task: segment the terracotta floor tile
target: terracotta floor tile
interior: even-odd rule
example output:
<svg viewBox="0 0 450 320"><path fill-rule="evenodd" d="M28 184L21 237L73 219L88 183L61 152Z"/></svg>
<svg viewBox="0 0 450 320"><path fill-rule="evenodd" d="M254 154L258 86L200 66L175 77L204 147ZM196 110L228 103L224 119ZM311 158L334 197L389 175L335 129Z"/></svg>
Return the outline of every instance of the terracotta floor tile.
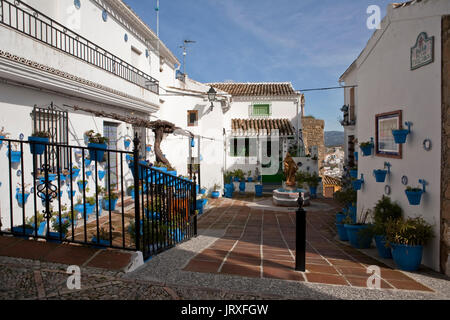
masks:
<svg viewBox="0 0 450 320"><path fill-rule="evenodd" d="M221 262L215 262L201 261L193 259L189 263L183 270L186 271L197 272L212 273L216 273L219 268L221 264Z"/></svg>
<svg viewBox="0 0 450 320"><path fill-rule="evenodd" d="M194 257L195 260L204 261L216 262L223 261L224 257L215 255L210 255L201 253Z"/></svg>
<svg viewBox="0 0 450 320"><path fill-rule="evenodd" d="M421 291L434 292L434 291L423 285L413 280L394 280L390 279L392 280L386 280L397 289L406 290L414 290Z"/></svg>
<svg viewBox="0 0 450 320"><path fill-rule="evenodd" d="M338 273L335 268L331 266L314 264L308 264L307 262L306 266L306 270L313 273L335 274L337 275Z"/></svg>
<svg viewBox="0 0 450 320"><path fill-rule="evenodd" d="M306 277L308 282L317 283L329 284L342 285L347 285L348 287L348 284L342 276L332 275L333 274L312 273L305 273L305 277Z"/></svg>
<svg viewBox="0 0 450 320"><path fill-rule="evenodd" d="M271 267L276 268L274 267L283 268L287 268L294 269L295 267L295 263L294 261L290 261L276 260L264 259L263 262L263 267Z"/></svg>
<svg viewBox="0 0 450 320"><path fill-rule="evenodd" d="M347 275L350 276L367 277L367 278L372 274L368 274L366 268L350 267L340 266L335 267L343 274L347 276Z"/></svg>
<svg viewBox="0 0 450 320"><path fill-rule="evenodd" d="M210 256L225 257L228 253L228 251L227 250L211 249L207 249L201 252L204 255Z"/></svg>
<svg viewBox="0 0 450 320"><path fill-rule="evenodd" d="M329 262L334 265L339 266L356 267L361 267L363 266L359 263L354 261L349 260L333 259L328 259Z"/></svg>
<svg viewBox="0 0 450 320"><path fill-rule="evenodd" d="M306 263L309 264L314 264L325 265L329 266L330 265L326 260L321 258L317 259L310 258L306 257Z"/></svg>
<svg viewBox="0 0 450 320"><path fill-rule="evenodd" d="M226 262L232 264L242 265L259 266L262 264L261 259L252 258L244 257L231 257L227 258Z"/></svg>
<svg viewBox="0 0 450 320"><path fill-rule="evenodd" d="M242 266L234 264L229 264L225 263L221 271L221 273L225 274L236 275L246 277L260 278L261 276L261 269L260 267L248 266Z"/></svg>
<svg viewBox="0 0 450 320"><path fill-rule="evenodd" d="M285 269L269 267L264 267L263 270L263 277L266 278L270 278L286 280L303 281L305 281L303 276L301 272L297 272L294 270Z"/></svg>
<svg viewBox="0 0 450 320"><path fill-rule="evenodd" d="M42 260L46 256L53 250L57 248L60 244L42 241L26 240L18 241L12 244L12 246L0 248L0 255L4 256L21 258L35 260Z"/></svg>
<svg viewBox="0 0 450 320"><path fill-rule="evenodd" d="M70 245L62 245L49 252L44 258L46 262L47 261L57 263L71 265L76 265L80 266L82 265L97 252L97 249L86 247Z"/></svg>
<svg viewBox="0 0 450 320"><path fill-rule="evenodd" d="M381 268L381 277L389 281L390 280L400 280L413 281L413 279L408 276L400 271L396 270L392 270L383 268Z"/></svg>
<svg viewBox="0 0 450 320"><path fill-rule="evenodd" d="M128 252L119 251L113 250L102 250L86 265L89 267L102 268L112 270L121 270L128 266L131 262L133 254Z"/></svg>

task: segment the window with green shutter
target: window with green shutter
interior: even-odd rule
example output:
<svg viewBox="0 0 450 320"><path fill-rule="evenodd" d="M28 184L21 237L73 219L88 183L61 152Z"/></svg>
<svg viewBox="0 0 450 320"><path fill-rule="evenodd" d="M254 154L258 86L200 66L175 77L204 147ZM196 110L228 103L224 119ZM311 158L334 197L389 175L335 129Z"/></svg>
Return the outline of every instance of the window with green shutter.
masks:
<svg viewBox="0 0 450 320"><path fill-rule="evenodd" d="M257 104L253 105L253 116L270 116L270 105L268 104Z"/></svg>

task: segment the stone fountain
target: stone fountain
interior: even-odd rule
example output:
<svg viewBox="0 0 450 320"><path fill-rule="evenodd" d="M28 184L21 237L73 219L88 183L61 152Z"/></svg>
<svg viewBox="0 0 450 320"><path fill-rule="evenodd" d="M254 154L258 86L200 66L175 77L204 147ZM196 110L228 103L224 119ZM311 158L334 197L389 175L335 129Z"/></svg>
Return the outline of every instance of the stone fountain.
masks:
<svg viewBox="0 0 450 320"><path fill-rule="evenodd" d="M303 202L305 207L306 206L310 205L310 196L309 192L303 189L297 187L296 174L298 169L297 165L288 152L283 163L283 168L286 179L283 183L283 187L273 191L273 201L274 205L278 206L289 207L297 207L299 197L302 197Z"/></svg>

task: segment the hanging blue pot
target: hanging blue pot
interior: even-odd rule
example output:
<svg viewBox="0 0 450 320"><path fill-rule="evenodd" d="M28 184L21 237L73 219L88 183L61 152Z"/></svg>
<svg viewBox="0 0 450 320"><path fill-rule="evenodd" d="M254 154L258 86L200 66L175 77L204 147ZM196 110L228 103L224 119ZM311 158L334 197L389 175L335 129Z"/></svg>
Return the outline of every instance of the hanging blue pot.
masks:
<svg viewBox="0 0 450 320"><path fill-rule="evenodd" d="M359 153L358 152L354 152L355 161L358 161L359 159Z"/></svg>
<svg viewBox="0 0 450 320"><path fill-rule="evenodd" d="M92 171L86 171L86 175L88 178L92 176Z"/></svg>
<svg viewBox="0 0 450 320"><path fill-rule="evenodd" d="M372 146L372 144L367 146L361 147L360 148L363 154L363 156L368 156L372 155L373 144Z"/></svg>
<svg viewBox="0 0 450 320"><path fill-rule="evenodd" d="M196 200L196 208L198 211L199 216L201 214L203 214L203 201L201 198L200 200Z"/></svg>
<svg viewBox="0 0 450 320"><path fill-rule="evenodd" d="M374 170L373 173L375 177L376 181L376 182L383 183L385 182L388 171L386 170Z"/></svg>
<svg viewBox="0 0 450 320"><path fill-rule="evenodd" d="M30 148L30 152L35 155L40 155L44 154L45 148L46 146L49 142L49 138L43 137L37 137L30 136L28 139Z"/></svg>
<svg viewBox="0 0 450 320"><path fill-rule="evenodd" d="M240 182L239 187L240 192L245 192L246 187L246 183L244 182Z"/></svg>
<svg viewBox="0 0 450 320"><path fill-rule="evenodd" d="M151 146L147 146L146 149L147 152L151 152L152 149Z"/></svg>
<svg viewBox="0 0 450 320"><path fill-rule="evenodd" d="M342 241L349 241L347 230L345 228L344 224L338 223L336 223L336 226L339 238Z"/></svg>
<svg viewBox="0 0 450 320"><path fill-rule="evenodd" d="M98 171L98 176L100 180L103 180L104 176L105 178L106 172L107 171L103 171L102 170Z"/></svg>
<svg viewBox="0 0 450 320"><path fill-rule="evenodd" d="M406 195L408 199L410 205L414 205L415 206L420 205L422 194L423 194L423 190L417 191L411 191L405 190Z"/></svg>
<svg viewBox="0 0 450 320"><path fill-rule="evenodd" d="M369 225L349 225L345 224L344 226L347 232L348 238L350 242L350 243L354 248L361 249L369 249L372 242L372 236L371 236L367 234L363 234L359 231L369 228Z"/></svg>
<svg viewBox="0 0 450 320"><path fill-rule="evenodd" d="M191 146L192 148L195 147L195 141L193 137L191 140Z"/></svg>
<svg viewBox="0 0 450 320"><path fill-rule="evenodd" d="M363 182L363 181L359 179L357 180L352 181L352 185L354 189L354 190L358 191L361 190Z"/></svg>
<svg viewBox="0 0 450 320"><path fill-rule="evenodd" d="M251 177L249 177L247 178L248 182L253 182L253 178Z"/></svg>
<svg viewBox="0 0 450 320"><path fill-rule="evenodd" d="M398 144L404 144L406 141L408 135L410 131L406 129L401 129L403 130L392 130L392 135L393 133L395 143Z"/></svg>
<svg viewBox="0 0 450 320"><path fill-rule="evenodd" d="M118 199L111 200L111 207L110 206L110 200L108 199L103 199L103 208L108 211L111 209L111 211L113 211L115 210L117 205Z"/></svg>
<svg viewBox="0 0 450 320"><path fill-rule="evenodd" d="M85 165L85 167L89 167L92 161L91 159L93 158L89 159L85 159L84 161Z"/></svg>
<svg viewBox="0 0 450 320"><path fill-rule="evenodd" d="M75 168L77 169L73 169L72 172L72 176L73 178L77 178L79 175L81 169Z"/></svg>
<svg viewBox="0 0 450 320"><path fill-rule="evenodd" d="M423 250L423 246L411 246L407 245L395 244L391 243L392 249L392 255L395 263L400 270L407 271L416 271L419 269L422 259Z"/></svg>
<svg viewBox="0 0 450 320"><path fill-rule="evenodd" d="M238 177L234 177L234 182L239 182L240 180L240 178Z"/></svg>
<svg viewBox="0 0 450 320"><path fill-rule="evenodd" d="M386 240L384 235L377 235L373 238L375 238L375 241L378 253L381 258L388 259L392 259L392 255L391 248L387 247L386 246Z"/></svg>
<svg viewBox="0 0 450 320"><path fill-rule="evenodd" d="M76 191L72 191L68 190L67 192L69 199L74 198L76 193Z"/></svg>
<svg viewBox="0 0 450 320"><path fill-rule="evenodd" d="M351 177L356 179L358 176L358 170L353 169L349 171L350 175L350 177Z"/></svg>
<svg viewBox="0 0 450 320"><path fill-rule="evenodd" d="M78 187L81 193L84 189L85 190L86 187L88 183L87 181L81 182L83 181L79 181L77 182L78 186Z"/></svg>
<svg viewBox="0 0 450 320"><path fill-rule="evenodd" d="M129 148L131 144L131 140L124 140L124 145L127 150Z"/></svg>
<svg viewBox="0 0 450 320"><path fill-rule="evenodd" d="M21 155L22 155L21 151L13 151L9 150L8 155L10 157L11 161L11 163L20 163L21 159Z"/></svg>
<svg viewBox="0 0 450 320"><path fill-rule="evenodd" d="M18 188L15 197L18 202L19 206L22 206L27 203L27 201L30 195L30 193L28 193L22 194Z"/></svg>
<svg viewBox="0 0 450 320"><path fill-rule="evenodd" d="M98 162L102 162L104 157L104 154L107 148L107 144L106 143L102 144L93 143L89 143L88 145L90 157L91 160Z"/></svg>
<svg viewBox="0 0 450 320"><path fill-rule="evenodd" d="M263 185L255 185L255 196L258 197L262 197L263 195Z"/></svg>
<svg viewBox="0 0 450 320"><path fill-rule="evenodd" d="M128 154L125 156L127 162L133 162L134 159L133 156L132 156Z"/></svg>

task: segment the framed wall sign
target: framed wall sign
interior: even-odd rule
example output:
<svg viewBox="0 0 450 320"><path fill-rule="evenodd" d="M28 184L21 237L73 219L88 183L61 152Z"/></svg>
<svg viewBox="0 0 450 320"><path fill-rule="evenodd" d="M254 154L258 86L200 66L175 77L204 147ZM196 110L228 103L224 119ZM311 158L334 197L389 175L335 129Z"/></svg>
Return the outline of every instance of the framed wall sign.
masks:
<svg viewBox="0 0 450 320"><path fill-rule="evenodd" d="M402 159L402 144L396 144L393 137L392 130L402 129L402 111L400 110L389 112L390 113L377 114L375 117L376 138L375 139L375 154L378 156Z"/></svg>
<svg viewBox="0 0 450 320"><path fill-rule="evenodd" d="M427 32L423 32L418 35L415 45L411 49L411 70L414 70L431 63L434 61L434 36L428 37Z"/></svg>

